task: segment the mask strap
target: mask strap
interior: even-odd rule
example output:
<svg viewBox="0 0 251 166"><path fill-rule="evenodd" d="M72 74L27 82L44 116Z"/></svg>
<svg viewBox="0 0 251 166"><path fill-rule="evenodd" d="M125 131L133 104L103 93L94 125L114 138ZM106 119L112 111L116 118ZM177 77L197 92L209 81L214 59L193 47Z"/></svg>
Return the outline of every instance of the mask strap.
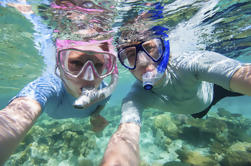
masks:
<svg viewBox="0 0 251 166"><path fill-rule="evenodd" d="M115 66L113 71L112 74L118 74L118 71L116 62L115 61Z"/></svg>

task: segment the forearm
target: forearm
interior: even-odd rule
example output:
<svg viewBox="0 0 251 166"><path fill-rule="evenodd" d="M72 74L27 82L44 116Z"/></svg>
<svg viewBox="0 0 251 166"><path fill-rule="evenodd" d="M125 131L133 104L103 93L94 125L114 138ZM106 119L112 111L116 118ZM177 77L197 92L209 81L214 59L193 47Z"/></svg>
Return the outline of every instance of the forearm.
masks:
<svg viewBox="0 0 251 166"><path fill-rule="evenodd" d="M2 110L0 110L0 161L0 165L4 165L3 164L8 158L15 149L27 132L32 126L36 119L37 119L41 112L41 108L40 104L36 101L32 99L21 97L23 98L18 98L13 100L9 105Z"/></svg>
<svg viewBox="0 0 251 166"><path fill-rule="evenodd" d="M8 3L8 5L14 7L15 8L20 12L24 14L32 14L33 12L32 10L32 6L30 5L24 4L12 3Z"/></svg>
<svg viewBox="0 0 251 166"><path fill-rule="evenodd" d="M237 70L234 74L231 79L230 84L230 89L236 92L238 92L247 95L251 96L251 65L241 67L238 71Z"/></svg>
<svg viewBox="0 0 251 166"><path fill-rule="evenodd" d="M138 166L139 164L139 141L140 127L134 123L124 123L119 126L118 130L114 133L109 142L107 147L102 161L101 166Z"/></svg>

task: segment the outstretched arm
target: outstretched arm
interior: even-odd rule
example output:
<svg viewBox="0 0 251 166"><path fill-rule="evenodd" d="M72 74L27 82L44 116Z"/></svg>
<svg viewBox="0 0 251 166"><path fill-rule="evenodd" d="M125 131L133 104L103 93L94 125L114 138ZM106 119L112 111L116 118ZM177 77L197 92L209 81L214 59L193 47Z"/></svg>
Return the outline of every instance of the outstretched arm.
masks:
<svg viewBox="0 0 251 166"><path fill-rule="evenodd" d="M138 166L139 164L139 143L140 127L135 123L122 123L119 127L117 131L114 133L109 142L107 147L102 161L101 166Z"/></svg>
<svg viewBox="0 0 251 166"><path fill-rule="evenodd" d="M36 101L32 99L25 97L21 97L15 99L6 107L2 110L0 110L0 165L3 165L4 163L15 149L19 143L23 138L28 131L32 126L36 119L37 119L41 112L41 108L40 104Z"/></svg>
<svg viewBox="0 0 251 166"><path fill-rule="evenodd" d="M235 72L230 81L230 89L236 92L237 92L251 96L251 65L245 65L247 66L242 66L240 69Z"/></svg>
<svg viewBox="0 0 251 166"><path fill-rule="evenodd" d="M8 5L13 7L17 9L17 10L23 14L33 14L32 7L31 5L25 4L12 3L8 3ZM26 2L26 0L23 1Z"/></svg>

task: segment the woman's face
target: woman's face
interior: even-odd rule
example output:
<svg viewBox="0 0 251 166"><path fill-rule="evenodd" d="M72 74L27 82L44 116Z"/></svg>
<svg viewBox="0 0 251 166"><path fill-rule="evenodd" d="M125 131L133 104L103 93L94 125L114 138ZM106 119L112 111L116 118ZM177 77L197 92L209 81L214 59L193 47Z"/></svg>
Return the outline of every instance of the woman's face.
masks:
<svg viewBox="0 0 251 166"><path fill-rule="evenodd" d="M74 78L70 76L63 71L61 69L60 74L61 78L64 82L66 87L69 92L70 93L75 97L79 97L81 94L83 88L87 89L90 88L98 88L103 79L100 78L94 75L94 79L92 80L85 80L81 78L85 77L82 75L85 73L81 73L80 76L81 77ZM78 57L78 55L73 53L70 54L74 55L74 60L72 57L71 61L72 61L71 65L69 65L72 69L77 68L78 68L78 61L76 64L76 60Z"/></svg>
<svg viewBox="0 0 251 166"><path fill-rule="evenodd" d="M70 77L62 71L60 71L61 75L60 73L61 78L64 82L68 92L74 96L75 97L79 97L81 94L83 88L87 88L86 89L95 87L96 89L99 86L103 79L96 77L95 78L93 81L86 81L78 78L74 78Z"/></svg>
<svg viewBox="0 0 251 166"><path fill-rule="evenodd" d="M89 73L91 73L92 79L84 79L86 72L87 69L82 67L86 64L87 61L91 61L93 66L98 74L101 74L105 67L105 61L104 57L100 54L96 53L97 52L107 52L109 47L108 45L104 47L103 43L101 48L99 44L89 44L91 45L79 46L74 46L74 48L84 50L88 48L88 51L82 52L74 50L71 50L67 52L67 64L64 64L64 66L67 66L67 70L71 71L72 74L78 74L78 77L73 77L66 72L64 71L62 67L59 67L60 75L61 78L65 84L66 87L69 93L70 93L75 97L79 97L81 94L83 88L87 89L94 88L98 88L103 79L99 77L95 74L93 70ZM88 78L88 73L87 75Z"/></svg>

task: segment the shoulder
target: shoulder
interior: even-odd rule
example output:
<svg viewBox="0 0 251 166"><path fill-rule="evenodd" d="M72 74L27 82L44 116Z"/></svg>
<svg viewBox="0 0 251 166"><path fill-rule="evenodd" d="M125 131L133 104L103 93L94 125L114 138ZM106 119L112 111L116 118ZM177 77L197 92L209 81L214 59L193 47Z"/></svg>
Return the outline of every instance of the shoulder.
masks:
<svg viewBox="0 0 251 166"><path fill-rule="evenodd" d="M39 77L38 76L38 80L46 82L50 82L61 83L62 82L60 78L54 74L45 74L43 75Z"/></svg>
<svg viewBox="0 0 251 166"><path fill-rule="evenodd" d="M62 80L57 76L54 74L45 74L47 75L43 75L39 77L35 80L31 82L32 84L41 88L42 87L50 87L55 88L59 89L57 88L62 88L63 84Z"/></svg>

